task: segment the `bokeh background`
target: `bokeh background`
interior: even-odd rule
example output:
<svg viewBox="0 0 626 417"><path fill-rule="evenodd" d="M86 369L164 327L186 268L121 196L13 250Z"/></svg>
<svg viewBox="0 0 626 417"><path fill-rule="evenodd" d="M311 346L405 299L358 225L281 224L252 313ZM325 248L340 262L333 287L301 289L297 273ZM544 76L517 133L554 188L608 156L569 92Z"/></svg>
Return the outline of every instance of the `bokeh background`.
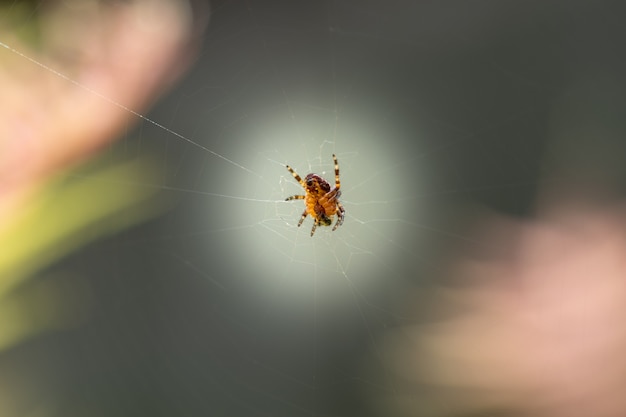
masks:
<svg viewBox="0 0 626 417"><path fill-rule="evenodd" d="M97 178L92 164L72 172L69 179L89 181L103 195L154 193L141 224L126 228L118 226L38 272L27 284L29 299L12 298L17 305L40 305L51 298L50 310L71 306L60 322L8 346L0 355L0 411L2 415L83 416L131 415L136 416L349 416L390 415L371 398L393 395L401 381L383 361L385 331L418 320L400 307L408 293L432 284L439 277L440 259L460 245L477 244L466 221L478 207L523 218L531 214L540 190L604 187L621 196L624 184L625 78L623 4L609 1L465 1L451 2L382 0L306 1L280 0L210 2L210 20L198 59L186 77L141 118L133 116L123 137L100 152L96 167L141 160L143 173ZM312 171L332 179L332 153L339 157L346 221L339 229L321 228L310 238L311 218L296 228L303 205L282 200L301 191L283 165L290 164L303 176ZM62 213L43 209L42 224L57 222ZM137 216L123 212L121 225L135 224ZM428 408L423 415L448 415ZM35 239L38 227L27 231Z"/></svg>

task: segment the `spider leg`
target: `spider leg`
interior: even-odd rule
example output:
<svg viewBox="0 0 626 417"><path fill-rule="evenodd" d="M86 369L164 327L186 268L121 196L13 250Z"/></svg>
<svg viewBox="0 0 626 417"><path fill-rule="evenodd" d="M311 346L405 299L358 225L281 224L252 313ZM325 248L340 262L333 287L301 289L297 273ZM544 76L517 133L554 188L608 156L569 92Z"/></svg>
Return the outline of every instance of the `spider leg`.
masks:
<svg viewBox="0 0 626 417"><path fill-rule="evenodd" d="M293 177L297 180L302 187L306 190L306 185L304 181L301 178L293 169L293 168L288 165L286 165L287 170L291 173Z"/></svg>
<svg viewBox="0 0 626 417"><path fill-rule="evenodd" d="M298 223L298 226L299 228L307 216L307 211L305 208L305 210L302 214L300 219Z"/></svg>
<svg viewBox="0 0 626 417"><path fill-rule="evenodd" d="M337 158L335 154L333 154L334 165L335 173L335 187L337 190L339 189L341 184L340 183L339 170L339 166Z"/></svg>
<svg viewBox="0 0 626 417"><path fill-rule="evenodd" d="M341 203L337 202L338 211L337 213L338 219L335 225L332 230L333 231L343 224L345 216L345 210Z"/></svg>
<svg viewBox="0 0 626 417"><path fill-rule="evenodd" d="M314 234L319 222L318 219L315 219L311 232L311 236L312 238Z"/></svg>
<svg viewBox="0 0 626 417"><path fill-rule="evenodd" d="M306 198L304 195L294 195L285 199L285 201L296 200L302 200Z"/></svg>

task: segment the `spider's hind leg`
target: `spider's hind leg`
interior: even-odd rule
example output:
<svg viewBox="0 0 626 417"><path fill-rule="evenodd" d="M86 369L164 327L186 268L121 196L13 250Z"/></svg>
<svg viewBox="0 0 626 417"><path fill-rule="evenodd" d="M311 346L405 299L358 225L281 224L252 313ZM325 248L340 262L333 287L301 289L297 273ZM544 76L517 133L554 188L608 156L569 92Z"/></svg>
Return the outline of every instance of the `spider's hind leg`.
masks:
<svg viewBox="0 0 626 417"><path fill-rule="evenodd" d="M307 211L305 208L305 210L302 214L298 223L298 226L299 228L307 216Z"/></svg>
<svg viewBox="0 0 626 417"><path fill-rule="evenodd" d="M345 210L343 206L338 202L337 204L338 210L337 214L338 218L336 223L332 230L333 231L334 231L340 226L341 226L344 221L345 215Z"/></svg>
<svg viewBox="0 0 626 417"><path fill-rule="evenodd" d="M311 232L310 236L313 237L313 236L318 225L318 221L319 220L315 219Z"/></svg>

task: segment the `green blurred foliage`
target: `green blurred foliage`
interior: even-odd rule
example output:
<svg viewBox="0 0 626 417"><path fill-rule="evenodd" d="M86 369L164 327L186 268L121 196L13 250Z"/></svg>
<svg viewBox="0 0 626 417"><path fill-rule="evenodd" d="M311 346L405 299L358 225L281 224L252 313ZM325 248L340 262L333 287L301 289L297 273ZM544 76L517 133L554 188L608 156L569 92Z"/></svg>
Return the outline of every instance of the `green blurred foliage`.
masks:
<svg viewBox="0 0 626 417"><path fill-rule="evenodd" d="M159 188L149 185L156 172L153 161L144 158L104 166L97 162L58 176L48 181L11 220L9 227L0 232L0 336L0 352L45 329L64 327L80 320L88 309L83 298L88 298L88 289L78 287L64 294L49 284L24 284L27 279L73 251L99 238L113 234L132 225L161 213L167 206L157 192ZM77 311L68 311L73 305Z"/></svg>

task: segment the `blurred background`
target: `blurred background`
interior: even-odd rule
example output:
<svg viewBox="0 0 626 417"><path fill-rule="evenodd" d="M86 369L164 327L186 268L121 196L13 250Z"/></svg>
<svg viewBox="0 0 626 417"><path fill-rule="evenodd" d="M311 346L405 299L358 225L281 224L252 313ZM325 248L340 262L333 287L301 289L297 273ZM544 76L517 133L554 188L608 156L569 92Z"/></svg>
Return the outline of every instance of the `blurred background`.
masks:
<svg viewBox="0 0 626 417"><path fill-rule="evenodd" d="M621 415L618 397L623 387L621 306L622 199L626 176L622 160L626 123L623 3L616 1L416 1L388 0L302 1L286 0L194 2L137 0L129 2L4 1L0 8L2 147L0 249L0 416L210 415L215 416L418 416ZM333 180L332 153L339 158L346 221L335 231L322 227L310 238L311 217L297 228L304 204L283 199L302 190L283 166L289 164L303 176L312 171ZM592 294L600 269L584 264L585 276L568 282L570 261L590 253L584 242L602 250L589 264L614 265L602 287L615 298L592 297L581 306L564 304ZM593 337L596 323L615 338L581 354L559 355L560 349ZM516 372L519 365L562 376L546 382L542 372ZM535 285L543 273L555 278L549 291ZM585 403L612 404L604 409L578 408L572 398ZM567 259L551 270L534 258ZM573 336L554 331L570 326L591 331ZM551 372L547 352L565 359ZM580 363L590 363L590 372L566 373ZM519 294L535 294L542 302L521 302ZM518 322L530 314L539 325ZM607 367L618 371L598 382ZM566 218L564 227L542 227ZM560 398L535 393L566 392ZM569 387L570 377L584 386Z"/></svg>

